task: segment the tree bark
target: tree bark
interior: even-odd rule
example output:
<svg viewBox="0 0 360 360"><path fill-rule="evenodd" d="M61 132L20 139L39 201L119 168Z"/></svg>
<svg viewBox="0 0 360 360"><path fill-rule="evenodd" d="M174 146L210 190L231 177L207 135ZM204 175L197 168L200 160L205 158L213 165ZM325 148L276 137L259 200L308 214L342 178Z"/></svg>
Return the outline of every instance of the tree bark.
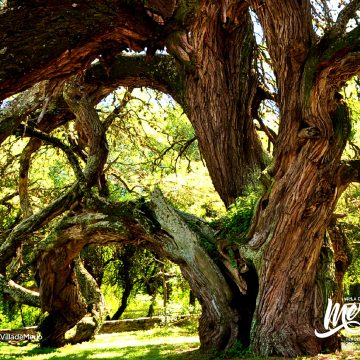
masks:
<svg viewBox="0 0 360 360"><path fill-rule="evenodd" d="M229 349L237 339L245 346L249 344L249 332L257 289L257 276L252 270L247 273L248 290L246 294L241 293L235 280L221 262L215 263L208 254L204 251L203 246L216 246L214 235L210 229L203 223L195 218L184 218L166 203L160 192L156 191L153 196L152 205L155 212L156 218L164 230L172 236L172 241L162 242L160 248L162 256L168 258L179 265L183 274L202 307L202 315L199 322L199 334L202 350L214 349L219 350Z"/></svg>
<svg viewBox="0 0 360 360"><path fill-rule="evenodd" d="M69 192L41 211L25 219L9 233L0 248L2 272L26 234L38 229L71 207L72 213L63 219L48 238L39 261L42 307L50 313L41 327L44 334L43 345L61 346L65 341L64 335L86 312L86 302L78 284L79 275L74 270L76 256L85 245L92 242L102 244L109 242L139 243L178 263L204 309L199 325L202 349L227 349L238 339L245 345L250 343L249 330L252 321L251 344L253 349L263 355L276 354L290 356L317 353L326 347L332 351L340 346L335 336L325 341L315 337L314 328L321 325L326 292L321 272L328 258L324 252L325 229L329 224L337 201L349 181L359 181L359 159L342 165L341 156L349 131L347 110L336 92L349 78L360 70L360 27L345 33L346 19L358 9L358 2L352 2L340 16L334 27L315 43L312 36L310 2L305 0L293 1L263 0L207 2L179 1L159 1L135 2L135 12L125 1L87 2L54 4L40 0L33 4L17 3L22 5L0 13L0 99L27 88L40 80L54 79L54 85L62 78L87 67L96 56L100 56L105 71L98 77L111 82L89 96L80 77L65 88L65 100L76 117L81 139L90 150L84 172L78 171L78 181ZM151 59L156 49L165 47L180 63L180 71L165 78L153 74L138 82L178 94L194 127L215 187L227 207L241 194L254 169L263 165L262 151L252 121L257 82L254 60L254 38L247 7L250 3L262 24L277 84L280 125L276 143L272 182L260 202L254 219L249 243L240 247L248 271L244 274L230 266L223 251L218 251L213 233L200 222L170 208L159 193L155 193L152 206L110 205L96 199L89 190L102 174L107 155L106 131L92 104L114 85L112 75L124 76L121 71L111 73L115 53L126 48L141 50L148 45L147 60ZM33 109L31 103L22 103L20 112L14 101L13 116L1 115L0 142L10 135ZM334 241L336 275L339 282L347 262L341 255L341 241ZM140 60L132 73L140 76L145 67L151 73L159 64L156 55L147 67ZM51 89L40 93L36 87L29 92L40 97L35 107L46 106ZM206 247L214 250L214 259L205 251ZM23 199L26 188L25 180L21 192Z"/></svg>
<svg viewBox="0 0 360 360"><path fill-rule="evenodd" d="M285 179L274 184L267 207L262 213L250 245L251 249L262 249L256 257L262 256L263 260L259 260L258 268L260 280L260 285L252 335L253 339L252 345L254 349L262 354L280 354L284 356L296 356L302 354L316 354L326 347L334 351L337 345L331 347L321 339L316 338L314 331L315 325L321 323L323 306L327 299L319 298L315 284L320 255L326 228L335 206L338 194L336 181L326 172L322 171L313 163L302 159L294 164L293 173L288 175Z"/></svg>
<svg viewBox="0 0 360 360"><path fill-rule="evenodd" d="M76 259L75 270L78 281L79 281L81 293L85 300L87 305L87 315L77 323L75 327L75 334L70 338L66 339L67 342L74 344L91 340L100 330L105 320L106 314L106 308L105 299L100 290L96 282L83 265L81 259Z"/></svg>
<svg viewBox="0 0 360 360"><path fill-rule="evenodd" d="M351 73L348 66L338 66L334 64L347 64L348 53L335 53L334 48L329 46L334 55L332 64L323 61L328 50L312 45L310 5L308 1L288 2L266 1L250 1L259 18L264 30L277 81L279 95L280 125L273 169L274 179L260 203L247 250L252 251L260 281L259 290L252 331L252 349L263 355L297 356L304 354L316 354L325 349L333 351L340 347L336 335L324 340L315 337L314 330L323 321L323 310L327 301L316 283L316 275L321 265L321 252L326 230L338 199L345 188L341 180L341 156L349 134L349 119L345 105L336 100L336 91L343 83L341 78Z"/></svg>
<svg viewBox="0 0 360 360"><path fill-rule="evenodd" d="M231 1L225 5L203 2L191 29L191 45L193 49L195 68L187 74L185 87L186 93L186 108L191 122L195 129L201 152L204 158L213 183L216 190L227 207L235 201L243 192L245 184L249 182L253 173L256 168L264 167L264 160L261 145L255 130L251 109L251 105L256 94L257 80L255 57L255 42L251 19L247 11L247 5L241 2Z"/></svg>
<svg viewBox="0 0 360 360"><path fill-rule="evenodd" d="M42 333L42 338L40 343L42 347L60 347L66 344L65 333L77 324L86 315L86 304L85 300L81 294L79 284L74 269L75 263L75 259L82 248L83 244L76 244L72 243L71 246L67 246L66 250L62 247L56 248L46 251L41 255L38 267L40 279L40 289L41 307L43 312L47 311L49 314L40 325L38 329Z"/></svg>
<svg viewBox="0 0 360 360"><path fill-rule="evenodd" d="M40 307L40 297L38 292L27 289L17 284L11 280L7 280L4 276L0 274L0 282L1 290L3 294L7 294L15 301L21 304L24 304L35 307Z"/></svg>
<svg viewBox="0 0 360 360"><path fill-rule="evenodd" d="M0 100L13 94L24 90L40 80L57 78L74 74L80 69L86 67L96 55L109 48L130 48L137 51L142 50L148 37L157 32L160 26L147 15L141 3L134 2L132 9L126 2L110 1L75 2L67 0L60 4L43 1L16 7L8 8L0 14L1 53L0 60L0 82L1 86ZM22 37L25 31L27 38Z"/></svg>

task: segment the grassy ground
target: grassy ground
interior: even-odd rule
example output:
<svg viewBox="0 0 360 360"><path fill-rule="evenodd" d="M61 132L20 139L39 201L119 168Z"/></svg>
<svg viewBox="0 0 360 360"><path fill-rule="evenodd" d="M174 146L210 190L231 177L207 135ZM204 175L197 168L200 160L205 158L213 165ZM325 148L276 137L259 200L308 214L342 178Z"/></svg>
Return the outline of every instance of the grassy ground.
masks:
<svg viewBox="0 0 360 360"><path fill-rule="evenodd" d="M225 359L229 360L244 359L264 359L259 357L255 357L248 353L236 348L225 354L202 354L198 351L199 343L198 336L193 331L189 332L189 329L171 328L158 328L153 330L112 334L98 335L94 341L72 346L68 345L60 349L39 349L37 343L31 343L22 346L18 345L11 345L7 343L0 343L0 359L8 360L13 359L25 360L72 359L80 360L105 359L158 360L162 359L181 360L206 360ZM360 359L360 352L348 347L347 351L341 353L336 355L319 355L316 357L304 357L299 359L335 360L336 359ZM274 360L278 358L270 358Z"/></svg>

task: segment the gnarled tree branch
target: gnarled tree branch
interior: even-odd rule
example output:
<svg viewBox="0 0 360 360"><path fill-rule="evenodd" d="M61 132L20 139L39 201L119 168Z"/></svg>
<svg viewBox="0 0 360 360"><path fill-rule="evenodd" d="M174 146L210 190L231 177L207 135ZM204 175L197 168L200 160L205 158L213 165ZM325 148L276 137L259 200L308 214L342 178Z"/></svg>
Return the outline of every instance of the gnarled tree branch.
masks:
<svg viewBox="0 0 360 360"><path fill-rule="evenodd" d="M334 25L331 29L332 36L334 36L342 34L345 30L347 25L350 20L356 17L356 12L360 10L360 0L351 0L340 12Z"/></svg>
<svg viewBox="0 0 360 360"><path fill-rule="evenodd" d="M85 187L90 187L95 184L102 171L107 158L108 148L106 137L106 129L100 119L94 107L90 102L88 95L85 91L83 81L80 77L76 77L66 83L64 91L64 97L70 108L76 117L76 123L79 135L80 138L89 149L86 166L84 170L84 175L86 183Z"/></svg>
<svg viewBox="0 0 360 360"><path fill-rule="evenodd" d="M125 1L106 0L106 1L77 2L66 0L59 3L50 3L46 1L38 1L34 3L27 2L15 7L9 7L0 14L0 34L1 44L0 67L0 100L23 90L44 79L50 79L61 76L68 76L85 67L96 55L104 50L115 46L119 49L128 48L135 50L142 50L149 37L158 37L161 28L147 15L141 1L135 1L130 5ZM26 43L23 37L25 31L27 34Z"/></svg>
<svg viewBox="0 0 360 360"><path fill-rule="evenodd" d="M6 266L16 252L16 250L20 245L25 235L40 228L62 213L70 208L78 199L81 194L79 183L75 183L68 191L46 207L30 217L25 219L13 228L9 235L2 241L0 248L0 262L1 264L0 273L5 274L5 270Z"/></svg>
<svg viewBox="0 0 360 360"><path fill-rule="evenodd" d="M80 214L63 218L39 247L40 252L39 265L41 280L41 299L43 309L48 311L51 317L60 318L59 311L66 306L77 320L82 313L79 294L68 297L68 292L80 292L74 285L74 281L70 282L66 279L74 279L73 262L77 255L85 245L92 244L102 245L111 243L140 245L164 256L179 264L184 275L203 307L203 315L200 321L200 337L205 339L202 343L203 348L218 347L229 347L238 338L244 343L249 343L248 332L240 333L239 328L250 327L251 319L251 308L248 316L241 317L238 305L234 306L233 291L227 283L227 278L203 248L202 242L214 243L214 232L197 218L180 213L167 204L160 191L155 191L152 201L149 205L141 201L134 203L107 203L101 199L94 198L88 209ZM62 335L73 322L67 325L61 320L63 327L53 335L49 335L48 340L62 343ZM245 295L240 295L236 302L240 306L248 306ZM210 322L211 328L207 327ZM210 331L212 336L208 336Z"/></svg>
<svg viewBox="0 0 360 360"><path fill-rule="evenodd" d="M101 61L93 65L86 71L85 80L85 84L90 87L89 94L93 100L98 101L120 86L133 87L148 87L170 94L180 105L185 106L184 93L184 75L182 72L181 67L176 65L174 58L169 55L163 55L157 54L148 60L145 55L132 55L120 54L109 59L105 62Z"/></svg>
<svg viewBox="0 0 360 360"><path fill-rule="evenodd" d="M11 280L7 280L4 276L0 274L0 286L4 294L10 295L13 300L19 303L24 304L35 307L40 307L40 298L39 293L25 288L17 284Z"/></svg>
<svg viewBox="0 0 360 360"><path fill-rule="evenodd" d="M45 90L46 86L46 82L42 82L37 84L32 88L20 94L13 100L5 108L0 110L0 144L9 136L13 133L20 123L32 112L41 106L42 101L45 97L46 92Z"/></svg>

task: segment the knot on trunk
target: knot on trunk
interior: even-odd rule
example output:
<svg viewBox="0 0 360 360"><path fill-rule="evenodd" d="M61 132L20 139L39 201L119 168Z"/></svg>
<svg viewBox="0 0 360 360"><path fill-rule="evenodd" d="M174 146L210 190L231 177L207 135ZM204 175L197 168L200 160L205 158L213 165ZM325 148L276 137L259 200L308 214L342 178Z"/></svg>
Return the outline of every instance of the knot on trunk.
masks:
<svg viewBox="0 0 360 360"><path fill-rule="evenodd" d="M319 129L316 127L308 127L301 129L298 134L298 137L301 139L316 139L320 138L321 133Z"/></svg>

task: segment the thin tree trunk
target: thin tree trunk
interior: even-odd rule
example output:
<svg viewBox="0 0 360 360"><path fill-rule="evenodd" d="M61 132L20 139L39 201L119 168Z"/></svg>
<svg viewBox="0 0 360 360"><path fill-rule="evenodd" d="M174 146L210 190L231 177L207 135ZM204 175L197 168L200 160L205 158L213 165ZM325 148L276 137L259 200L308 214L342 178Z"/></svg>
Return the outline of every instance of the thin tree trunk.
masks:
<svg viewBox="0 0 360 360"><path fill-rule="evenodd" d="M194 307L195 305L196 298L193 293L191 289L190 288L189 297L189 306Z"/></svg>
<svg viewBox="0 0 360 360"><path fill-rule="evenodd" d="M342 304L344 297L344 288L343 279L346 272L351 262L351 250L348 244L347 238L340 224L337 222L336 217L333 216L327 229L328 236L331 242L333 253L333 260L335 276L335 284L334 293L332 297L334 303L338 303Z"/></svg>
<svg viewBox="0 0 360 360"><path fill-rule="evenodd" d="M126 309L131 292L133 288L133 284L131 280L132 279L127 278L124 284L124 287L122 295L121 302L120 306L113 316L112 319L113 320L119 320L122 315Z"/></svg>
<svg viewBox="0 0 360 360"><path fill-rule="evenodd" d="M152 317L154 314L154 307L157 293L156 289L152 295L151 302L148 310L147 317Z"/></svg>
<svg viewBox="0 0 360 360"><path fill-rule="evenodd" d="M165 322L167 322L167 311L168 293L168 288L165 273L165 267L163 262L162 262L160 267L162 278L163 299L163 310L165 318Z"/></svg>

